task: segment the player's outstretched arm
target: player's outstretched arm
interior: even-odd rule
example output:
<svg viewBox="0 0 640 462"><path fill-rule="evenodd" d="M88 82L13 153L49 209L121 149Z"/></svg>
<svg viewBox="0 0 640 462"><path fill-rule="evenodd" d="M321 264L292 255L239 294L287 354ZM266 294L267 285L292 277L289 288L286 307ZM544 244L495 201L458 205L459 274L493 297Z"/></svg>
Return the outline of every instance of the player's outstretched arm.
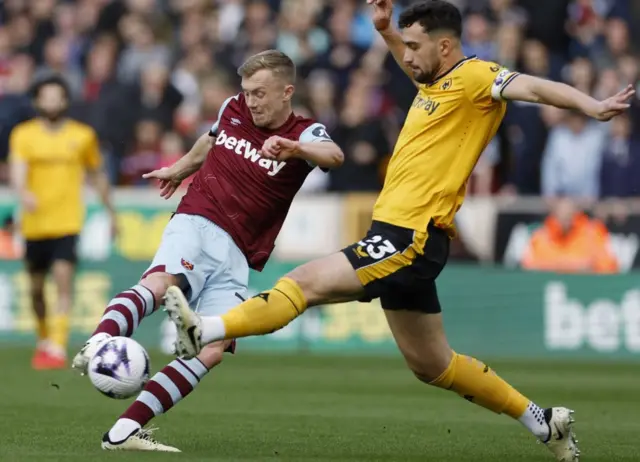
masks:
<svg viewBox="0 0 640 462"><path fill-rule="evenodd" d="M635 94L634 88L630 85L615 95L607 99L600 101L566 84L547 80L527 75L521 74L511 80L507 86L502 89L501 95L504 99L531 102L555 106L559 108L577 110L595 119L602 121L607 121L625 111L630 107L629 101Z"/></svg>
<svg viewBox="0 0 640 462"><path fill-rule="evenodd" d="M168 199L173 195L180 185L182 181L198 170L204 162L212 145L213 138L209 133L205 133L197 140L191 150L170 167L167 167L144 174L143 178L147 179L154 178L160 180L161 197Z"/></svg>
<svg viewBox="0 0 640 462"><path fill-rule="evenodd" d="M397 63L401 68L411 79L415 86L419 84L413 80L413 76L411 71L404 63L404 55L406 47L399 32L394 28L392 24L393 4L392 0L367 0L367 3L373 6L374 12L372 20L376 29L385 41L389 50Z"/></svg>
<svg viewBox="0 0 640 462"><path fill-rule="evenodd" d="M343 164L344 158L343 152L337 144L329 141L330 142L299 142L296 156L305 160L309 163L323 169L334 169L339 167Z"/></svg>
<svg viewBox="0 0 640 462"><path fill-rule="evenodd" d="M261 154L266 158L271 159L276 159L280 161L285 161L290 158L296 157L306 161L310 164L325 169L333 169L341 166L344 160L344 154L339 146L328 138L324 141L311 141L307 142L290 140L279 136L273 136L266 140L261 150ZM328 137L325 131L324 136Z"/></svg>

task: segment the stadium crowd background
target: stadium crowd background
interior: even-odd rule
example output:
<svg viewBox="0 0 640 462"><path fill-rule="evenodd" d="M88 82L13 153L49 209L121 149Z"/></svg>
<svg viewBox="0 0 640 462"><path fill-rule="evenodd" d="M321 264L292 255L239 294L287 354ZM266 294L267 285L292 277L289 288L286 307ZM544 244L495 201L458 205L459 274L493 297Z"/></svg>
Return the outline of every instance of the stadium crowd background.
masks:
<svg viewBox="0 0 640 462"><path fill-rule="evenodd" d="M289 54L300 68L296 110L321 120L346 153L345 167L326 175L318 171L304 186L307 191L375 191L381 188L386 165L395 139L415 91L387 53L370 22L365 0L5 0L0 6L0 183L7 182L8 136L13 126L33 115L27 91L33 79L52 71L64 74L73 92L72 116L92 125L98 133L113 184L148 187L141 173L173 163L215 119L223 99L239 91L236 67L249 55L274 46ZM638 83L640 32L630 25L640 23L640 2L618 0L456 0L465 13L464 52L531 74L565 81L599 98L609 96L627 83ZM592 197L624 197L638 195L640 171L639 107L637 99L629 116L608 124L592 123L580 115L523 104L511 104L503 126L478 163L470 187L472 194L568 195ZM410 1L396 1L398 11Z"/></svg>

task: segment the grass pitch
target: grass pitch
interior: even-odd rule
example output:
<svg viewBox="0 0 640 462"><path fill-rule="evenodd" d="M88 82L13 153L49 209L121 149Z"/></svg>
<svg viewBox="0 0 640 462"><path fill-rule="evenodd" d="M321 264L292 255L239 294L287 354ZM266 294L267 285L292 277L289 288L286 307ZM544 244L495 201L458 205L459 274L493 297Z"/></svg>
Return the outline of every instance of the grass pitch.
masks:
<svg viewBox="0 0 640 462"><path fill-rule="evenodd" d="M168 413L154 420L157 440L183 449L183 454L104 453L100 448L100 438L129 403L107 399L94 390L88 380L69 371L35 372L29 369L30 349L2 348L0 352L2 371L0 410L0 462L62 461L235 461L434 461L439 462L552 461L551 455L521 425L504 416L493 415L449 393L427 387L413 378L398 357L389 358L294 355L270 356L242 353L230 358L202 382L198 390ZM542 406L561 404L576 409L576 429L585 461L631 461L640 458L639 377L638 365L564 362L488 362L500 374ZM157 371L171 358L153 355L152 370Z"/></svg>

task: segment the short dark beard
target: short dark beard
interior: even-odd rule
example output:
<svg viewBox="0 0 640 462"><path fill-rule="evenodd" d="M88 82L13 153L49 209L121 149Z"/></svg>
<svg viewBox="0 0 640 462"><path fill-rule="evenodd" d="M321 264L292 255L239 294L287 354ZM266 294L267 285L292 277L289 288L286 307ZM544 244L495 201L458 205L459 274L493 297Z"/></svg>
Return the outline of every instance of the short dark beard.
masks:
<svg viewBox="0 0 640 462"><path fill-rule="evenodd" d="M419 76L414 78L418 83L423 84L429 84L433 82L437 76L432 72L433 73L423 73Z"/></svg>
<svg viewBox="0 0 640 462"><path fill-rule="evenodd" d="M53 113L47 113L42 111L38 111L38 116L47 121L51 123L55 123L60 121L60 120L64 119L65 115L65 111L61 111Z"/></svg>

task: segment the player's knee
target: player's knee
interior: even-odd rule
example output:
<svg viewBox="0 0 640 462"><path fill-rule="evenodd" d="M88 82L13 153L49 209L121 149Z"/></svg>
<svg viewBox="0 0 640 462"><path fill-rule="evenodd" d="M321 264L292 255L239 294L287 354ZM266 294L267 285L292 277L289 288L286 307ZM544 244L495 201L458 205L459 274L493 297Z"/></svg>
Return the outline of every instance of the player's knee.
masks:
<svg viewBox="0 0 640 462"><path fill-rule="evenodd" d="M308 306L314 306L318 300L323 300L323 291L317 277L314 278L311 270L304 265L293 270L284 277L294 281L300 288L307 302Z"/></svg>
<svg viewBox="0 0 640 462"><path fill-rule="evenodd" d="M168 273L160 272L152 273L144 277L139 283L152 292L157 303L161 302L167 290L171 285L175 285L177 281L175 276Z"/></svg>
<svg viewBox="0 0 640 462"><path fill-rule="evenodd" d="M208 370L220 364L223 360L225 347L224 342L216 342L211 344L206 345L201 351L197 357L204 365Z"/></svg>
<svg viewBox="0 0 640 462"><path fill-rule="evenodd" d="M451 361L451 357L444 354L423 355L417 352L414 354L407 354L405 351L404 355L408 366L418 380L428 384L440 377L447 369Z"/></svg>

